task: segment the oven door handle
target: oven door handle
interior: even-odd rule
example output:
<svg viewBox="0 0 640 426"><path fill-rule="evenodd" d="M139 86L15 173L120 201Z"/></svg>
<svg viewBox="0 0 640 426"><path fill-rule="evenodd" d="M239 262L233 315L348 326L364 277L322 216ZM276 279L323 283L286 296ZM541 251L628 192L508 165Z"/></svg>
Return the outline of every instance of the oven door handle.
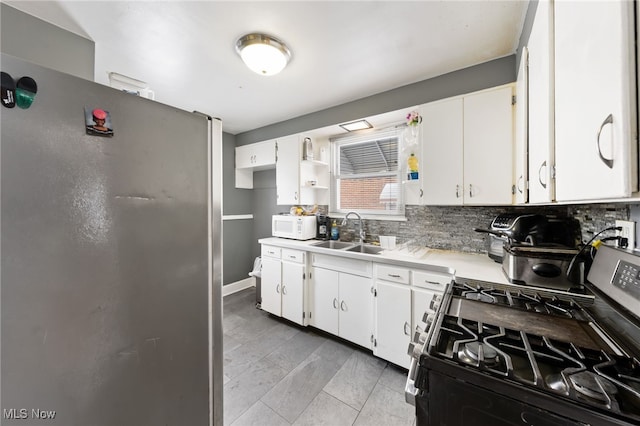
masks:
<svg viewBox="0 0 640 426"><path fill-rule="evenodd" d="M409 404L415 407L416 405L416 399L419 393L419 389L415 388L415 378L418 361L416 358L412 358L405 386L405 401Z"/></svg>

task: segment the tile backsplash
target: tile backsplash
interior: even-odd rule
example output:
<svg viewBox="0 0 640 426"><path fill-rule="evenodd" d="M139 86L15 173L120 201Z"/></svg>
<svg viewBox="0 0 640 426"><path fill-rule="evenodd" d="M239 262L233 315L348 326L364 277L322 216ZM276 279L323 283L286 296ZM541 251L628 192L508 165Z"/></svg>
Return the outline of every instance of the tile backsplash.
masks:
<svg viewBox="0 0 640 426"><path fill-rule="evenodd" d="M406 243L440 249L470 252L486 253L485 240L486 234L475 232L473 228L487 228L495 216L502 213L533 213L575 218L580 222L583 242L588 241L596 232L613 225L617 219L628 220L640 206L627 204L590 204L586 205L538 206L522 206L487 207L459 206L446 207L440 206L407 206L405 211L406 221L364 220L367 241L378 241L378 235L396 235L398 244ZM349 220L346 225L340 227L341 240L357 240L357 223L353 220Z"/></svg>

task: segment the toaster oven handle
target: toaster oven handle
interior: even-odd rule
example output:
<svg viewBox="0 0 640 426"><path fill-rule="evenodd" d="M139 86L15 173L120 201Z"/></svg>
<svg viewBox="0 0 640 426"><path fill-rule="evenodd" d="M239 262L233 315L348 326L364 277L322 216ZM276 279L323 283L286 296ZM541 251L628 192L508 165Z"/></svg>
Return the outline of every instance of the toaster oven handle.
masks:
<svg viewBox="0 0 640 426"><path fill-rule="evenodd" d="M562 272L561 268L554 264L548 263L537 263L531 267L532 271L537 275L546 278L554 278L560 276Z"/></svg>
<svg viewBox="0 0 640 426"><path fill-rule="evenodd" d="M510 236L506 233L502 231L497 230L493 230L481 228L473 228L474 232L486 233L501 237L505 237L509 238Z"/></svg>

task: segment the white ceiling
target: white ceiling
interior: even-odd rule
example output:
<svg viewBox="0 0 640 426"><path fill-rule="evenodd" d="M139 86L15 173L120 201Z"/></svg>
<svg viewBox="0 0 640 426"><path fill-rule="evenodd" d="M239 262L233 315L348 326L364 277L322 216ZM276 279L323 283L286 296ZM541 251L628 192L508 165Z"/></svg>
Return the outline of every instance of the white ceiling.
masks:
<svg viewBox="0 0 640 426"><path fill-rule="evenodd" d="M235 134L324 109L490 60L515 53L528 5L528 0L508 0L432 1L256 1L156 1L152 2L130 1L4 1L11 6L95 41L95 81L108 85L108 72L116 72L147 82L154 91L156 100L190 111L197 110L223 119L224 131ZM244 66L234 48L236 39L249 32L263 32L276 36L292 49L292 60L282 73L269 77L256 75Z"/></svg>

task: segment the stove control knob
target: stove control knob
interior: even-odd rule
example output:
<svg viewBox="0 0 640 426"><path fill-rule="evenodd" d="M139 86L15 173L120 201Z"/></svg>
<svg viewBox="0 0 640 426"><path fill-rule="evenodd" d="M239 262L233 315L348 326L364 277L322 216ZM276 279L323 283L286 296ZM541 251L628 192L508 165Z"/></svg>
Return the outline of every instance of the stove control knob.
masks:
<svg viewBox="0 0 640 426"><path fill-rule="evenodd" d="M417 329L414 335L413 342L417 344L423 345L426 341L428 334L426 331L419 331Z"/></svg>
<svg viewBox="0 0 640 426"><path fill-rule="evenodd" d="M423 332L424 330L418 326L416 326L416 327L412 341L414 342L418 342L419 337Z"/></svg>
<svg viewBox="0 0 640 426"><path fill-rule="evenodd" d="M420 354L422 353L422 346L424 346L417 343L411 342L410 344L409 342L409 346L407 349L407 355L411 356L411 357L416 359L420 358Z"/></svg>
<svg viewBox="0 0 640 426"><path fill-rule="evenodd" d="M434 313L430 313L425 320L426 326L427 331L435 319L436 315Z"/></svg>
<svg viewBox="0 0 640 426"><path fill-rule="evenodd" d="M434 295L430 303L430 309L434 311L437 311L441 303L442 297L441 295Z"/></svg>
<svg viewBox="0 0 640 426"><path fill-rule="evenodd" d="M423 350L424 345L415 343L413 343L413 342L409 344L407 353L412 357L412 358L417 359L419 358Z"/></svg>

